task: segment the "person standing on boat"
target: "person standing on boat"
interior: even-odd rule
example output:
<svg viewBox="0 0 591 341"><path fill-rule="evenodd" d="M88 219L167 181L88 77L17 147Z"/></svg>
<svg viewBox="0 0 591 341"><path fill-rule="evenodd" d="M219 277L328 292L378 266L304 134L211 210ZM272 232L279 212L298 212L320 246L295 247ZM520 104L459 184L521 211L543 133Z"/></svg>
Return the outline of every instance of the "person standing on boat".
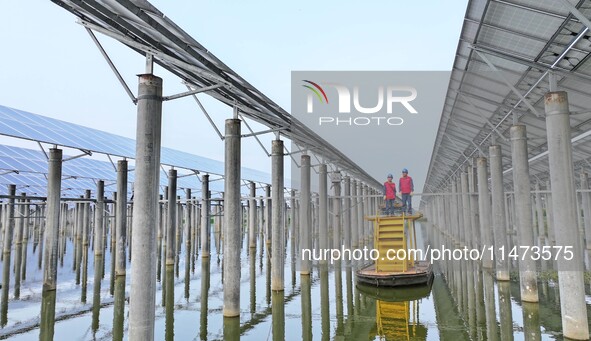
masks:
<svg viewBox="0 0 591 341"><path fill-rule="evenodd" d="M408 175L408 171L405 167L402 171L402 176L399 180L399 190L401 194L402 204L403 202L403 208L408 214L412 214L412 197L414 190L414 186L412 178Z"/></svg>
<svg viewBox="0 0 591 341"><path fill-rule="evenodd" d="M394 204L396 197L396 186L394 182L393 181L393 175L388 173L387 180L384 184L384 190L383 188L384 195L384 199L386 204L385 213L387 215L393 215L394 213Z"/></svg>

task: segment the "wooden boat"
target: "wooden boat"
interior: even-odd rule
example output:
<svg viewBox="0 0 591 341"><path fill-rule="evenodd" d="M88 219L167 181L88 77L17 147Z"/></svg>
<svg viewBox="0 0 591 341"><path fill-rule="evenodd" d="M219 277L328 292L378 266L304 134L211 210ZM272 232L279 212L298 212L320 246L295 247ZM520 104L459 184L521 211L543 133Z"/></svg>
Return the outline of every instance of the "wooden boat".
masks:
<svg viewBox="0 0 591 341"><path fill-rule="evenodd" d="M356 288L365 296L373 298L373 299L388 302L401 302L417 300L428 297L430 294L433 281L431 280L423 285L418 285L410 287L405 287L401 288L369 285L361 283L357 283Z"/></svg>
<svg viewBox="0 0 591 341"><path fill-rule="evenodd" d="M380 255L373 264L364 267L356 272L357 283L380 287L391 287L421 285L429 284L433 277L433 271L430 261L415 259L416 254L406 253L407 250L416 248L416 234L414 226L415 221L423 216L419 212L412 215L389 216L383 215L368 216L366 219L374 222L374 248L378 250ZM401 255L401 258L388 259L386 255L389 249L391 254Z"/></svg>

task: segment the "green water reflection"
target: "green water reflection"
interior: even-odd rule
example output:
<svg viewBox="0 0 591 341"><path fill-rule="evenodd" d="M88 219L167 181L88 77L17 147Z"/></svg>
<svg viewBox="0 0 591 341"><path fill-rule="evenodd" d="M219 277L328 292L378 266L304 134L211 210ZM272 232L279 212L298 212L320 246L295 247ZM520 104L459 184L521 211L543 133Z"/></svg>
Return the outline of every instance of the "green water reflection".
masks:
<svg viewBox="0 0 591 341"><path fill-rule="evenodd" d="M155 339L160 340L451 340L561 340L561 325L558 286L551 280L539 281L540 303L521 303L518 281L498 283L490 273L480 268L477 263L436 263L436 273L430 285L412 288L386 289L357 285L354 271L360 264L317 264L310 275L300 275L295 266L293 248L299 244L290 240L286 242L286 291L273 292L270 287L270 259L264 238L261 234L256 247L248 248L247 233L243 234L241 277L241 316L236 318L223 318L222 243L219 233L212 232L211 258L200 258L199 253L200 240L178 243L180 248L174 267L159 261L156 300ZM22 244L29 253L21 259L29 264L22 266L19 297L14 294L14 273L10 267L2 267L3 285L0 306L0 337L15 340L83 340L102 339L127 340L130 277L114 276L112 248L107 247L103 256L95 256L91 249L74 236L61 244L58 291L43 292L37 252L42 252L42 245L31 242ZM4 254L4 260L15 259L9 254ZM166 253L161 249L157 253L163 257Z"/></svg>

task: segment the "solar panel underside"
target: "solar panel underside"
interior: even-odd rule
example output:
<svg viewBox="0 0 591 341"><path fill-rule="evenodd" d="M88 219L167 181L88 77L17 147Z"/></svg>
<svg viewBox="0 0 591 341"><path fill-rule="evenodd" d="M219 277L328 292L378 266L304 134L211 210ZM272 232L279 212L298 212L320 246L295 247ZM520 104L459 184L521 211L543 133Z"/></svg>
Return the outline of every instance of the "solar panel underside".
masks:
<svg viewBox="0 0 591 341"><path fill-rule="evenodd" d="M135 154L135 140L106 132L55 119L0 105L0 135L35 141L120 157L133 159ZM48 168L46 156L42 151L4 145L0 145L0 171L0 186L0 194L7 194L6 184L16 184L18 193L24 192L30 195L45 196L47 182L45 177ZM105 193L110 196L115 189L116 173L111 163L86 157L81 157L63 162L62 196L71 197L82 195L87 188L94 192L97 180L106 180ZM161 150L161 160L163 165L222 176L224 172L223 162L164 147ZM200 197L201 183L197 176L178 177L178 195L184 197L184 190L190 187L194 196ZM264 172L242 167L242 179L263 184L270 184L270 175ZM210 182L210 190L214 193L223 192L223 180ZM167 174L161 170L160 180L161 192L167 184ZM130 184L135 180L132 170L127 176ZM131 184L127 195L131 195ZM70 157L64 155L64 160ZM246 188L242 187L245 195Z"/></svg>

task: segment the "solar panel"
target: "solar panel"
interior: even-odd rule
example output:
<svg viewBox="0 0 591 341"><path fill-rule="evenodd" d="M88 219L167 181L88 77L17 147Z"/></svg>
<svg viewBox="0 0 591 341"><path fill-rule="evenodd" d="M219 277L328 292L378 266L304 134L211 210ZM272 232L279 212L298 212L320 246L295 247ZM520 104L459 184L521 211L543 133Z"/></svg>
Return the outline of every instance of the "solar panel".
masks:
<svg viewBox="0 0 591 341"><path fill-rule="evenodd" d="M90 151L103 154L133 159L135 155L135 140L87 127L35 114L20 110L0 105L0 135L10 136L23 139ZM219 175L224 175L224 167L223 162L164 147L161 147L161 163L165 165ZM241 173L243 179L267 184L271 183L270 175L260 171L243 167ZM89 165L75 175L97 179L105 179L106 173L101 176L85 173L96 165ZM32 171L36 169L40 172L38 165L28 164L23 164L20 170ZM72 165L64 162L64 171L69 167L82 167L79 160ZM24 158L15 157L15 161L22 163ZM44 154L39 151L39 155L44 159ZM113 168L111 164L105 163L109 167Z"/></svg>
<svg viewBox="0 0 591 341"><path fill-rule="evenodd" d="M7 185L14 184L18 187L17 192L37 196L45 196L47 184L46 176L48 168L47 160L43 151L4 145L0 145L0 174L0 194L7 194ZM94 194L96 187L96 180L105 180L105 195L109 197L116 188L115 184L117 175L111 163L106 161L97 160L85 157L68 160L63 163L62 192L62 197L76 197L84 194L84 190L90 190ZM178 196L185 197L185 189L190 188L194 197L200 197L201 183L197 176L188 176L177 178ZM212 181L209 189L214 193L223 192L223 181ZM167 174L161 169L160 176L160 188L162 193L168 184ZM128 198L131 194L132 184L134 180L134 171L128 173ZM64 155L64 159L70 156ZM243 189L244 195L247 189Z"/></svg>
<svg viewBox="0 0 591 341"><path fill-rule="evenodd" d="M470 156L479 155L474 143L485 149L491 141L490 136L495 134L483 118L499 125L497 129L507 138L512 119L506 115L510 111L519 115L519 122L527 125L529 158L546 150L546 128L544 116L543 95L549 91L548 78L543 76L547 69L552 69L557 77L557 89L568 91L570 110L580 112L571 116L571 135L577 136L591 129L591 115L587 112L591 105L591 93L588 85L591 80L591 50L589 46L588 34L581 22L569 14L560 1L540 0L507 0L499 1L473 0L469 3L458 47L450 84L430 164L425 191L441 189ZM486 63L481 54L501 72L506 80L517 89L542 116L537 118L518 96L498 77L496 83L490 80L491 67ZM591 148L591 141L587 139L575 145L573 160L576 165L588 167L588 152ZM548 162L539 162L530 169L538 180L543 181L548 178ZM577 7L587 18L591 12L587 2L579 1ZM506 156L511 149L508 141L497 137L496 143L502 146ZM467 104L464 98L456 96L458 90L471 99L473 105ZM505 156L503 168L509 168L512 160ZM450 158L448 150L456 150L458 154ZM470 126L464 122L481 122ZM474 106L481 108L480 113L474 110ZM505 181L511 182L511 177L505 177ZM447 122L455 122L460 128Z"/></svg>

